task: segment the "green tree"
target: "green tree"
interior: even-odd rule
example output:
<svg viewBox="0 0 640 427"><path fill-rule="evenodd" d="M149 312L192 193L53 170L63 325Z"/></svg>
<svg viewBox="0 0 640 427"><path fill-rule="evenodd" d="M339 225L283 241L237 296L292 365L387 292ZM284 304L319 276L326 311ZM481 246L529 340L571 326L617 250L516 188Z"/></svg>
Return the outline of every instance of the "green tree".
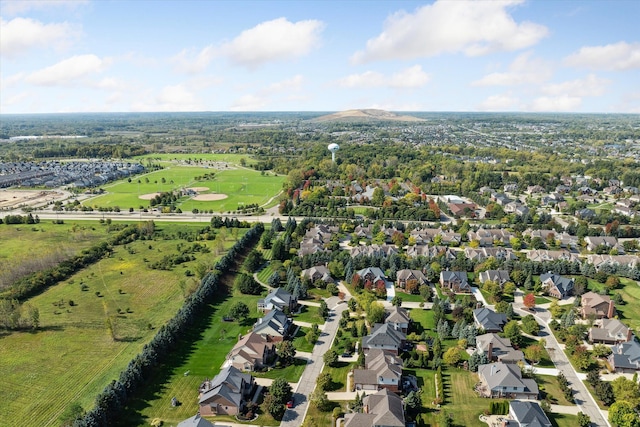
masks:
<svg viewBox="0 0 640 427"><path fill-rule="evenodd" d="M640 427L640 418L633 405L629 401L620 400L613 403L609 409L609 414L608 418L614 427Z"/></svg>
<svg viewBox="0 0 640 427"><path fill-rule="evenodd" d="M325 364L330 367L334 367L337 365L338 361L338 354L335 350L331 349L329 351L324 354L323 359Z"/></svg>
<svg viewBox="0 0 640 427"><path fill-rule="evenodd" d="M539 326L537 322L533 316L531 315L526 315L522 320L522 330L526 333L530 335L537 335L539 330Z"/></svg>
<svg viewBox="0 0 640 427"><path fill-rule="evenodd" d="M538 344L533 344L525 348L524 353L525 356L531 363L536 364L540 361L544 353L544 350L542 346Z"/></svg>
<svg viewBox="0 0 640 427"><path fill-rule="evenodd" d="M396 307L401 307L402 303L402 297L397 295L392 298L391 304Z"/></svg>
<svg viewBox="0 0 640 427"><path fill-rule="evenodd" d="M519 345L522 343L522 339L520 326L516 320L509 321L504 327L503 332L505 338L509 338L511 340L512 344Z"/></svg>
<svg viewBox="0 0 640 427"><path fill-rule="evenodd" d="M328 391L332 384L332 379L331 374L327 372L322 372L318 377L316 383L317 387L321 389L323 391Z"/></svg>
<svg viewBox="0 0 640 427"><path fill-rule="evenodd" d="M383 323L385 316L385 311L384 306L380 303L374 300L369 306L368 310L366 311L367 315L367 319L370 325L377 323Z"/></svg>
<svg viewBox="0 0 640 427"><path fill-rule="evenodd" d="M317 387L313 392L310 398L310 403L314 405L319 411L325 412L331 409L331 402L329 401L325 391Z"/></svg>
<svg viewBox="0 0 640 427"><path fill-rule="evenodd" d="M283 366L288 366L292 364L296 353L295 347L291 341L286 340L279 343L276 348L278 356L280 361Z"/></svg>
<svg viewBox="0 0 640 427"><path fill-rule="evenodd" d="M380 187L376 187L373 192L371 201L374 206L380 206L384 203L385 197L383 189Z"/></svg>
<svg viewBox="0 0 640 427"><path fill-rule="evenodd" d="M256 271L263 265L265 261L263 256L261 252L254 249L247 256L242 266L248 271L252 273Z"/></svg>
<svg viewBox="0 0 640 427"><path fill-rule="evenodd" d="M414 411L418 409L422 406L422 402L421 395L420 391L416 391L418 392L412 390L409 393L405 398L404 401L407 408Z"/></svg>
<svg viewBox="0 0 640 427"><path fill-rule="evenodd" d="M460 352L459 348L455 347L451 347L444 353L443 358L444 362L449 365L452 366L456 366L457 364L460 360Z"/></svg>
<svg viewBox="0 0 640 427"><path fill-rule="evenodd" d="M229 317L236 319L240 319L244 320L249 316L250 312L249 307L245 303L241 301L237 301L237 302L233 304L229 311Z"/></svg>
<svg viewBox="0 0 640 427"><path fill-rule="evenodd" d="M578 412L577 416L578 418L578 423L579 427L588 427L591 425L591 421L590 417L582 412Z"/></svg>

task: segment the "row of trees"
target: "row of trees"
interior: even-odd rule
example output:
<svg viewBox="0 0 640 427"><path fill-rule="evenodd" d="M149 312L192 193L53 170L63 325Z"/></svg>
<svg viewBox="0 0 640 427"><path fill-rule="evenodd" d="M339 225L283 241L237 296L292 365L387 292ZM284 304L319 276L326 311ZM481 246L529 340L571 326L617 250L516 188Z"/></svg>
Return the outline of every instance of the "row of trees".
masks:
<svg viewBox="0 0 640 427"><path fill-rule="evenodd" d="M81 418L74 421L73 427L98 427L114 425L117 419L122 415L121 411L135 394L139 387L147 383L155 367L160 365L178 345L179 340L199 317L206 305L211 302L218 291L222 275L230 270L236 263L240 254L257 241L264 229L262 224L258 223L241 238L218 262L213 270L204 276L197 290L186 298L185 302L173 318L160 328L158 332L150 342L144 346L142 352L133 358L117 380L112 381L98 396L94 407Z"/></svg>

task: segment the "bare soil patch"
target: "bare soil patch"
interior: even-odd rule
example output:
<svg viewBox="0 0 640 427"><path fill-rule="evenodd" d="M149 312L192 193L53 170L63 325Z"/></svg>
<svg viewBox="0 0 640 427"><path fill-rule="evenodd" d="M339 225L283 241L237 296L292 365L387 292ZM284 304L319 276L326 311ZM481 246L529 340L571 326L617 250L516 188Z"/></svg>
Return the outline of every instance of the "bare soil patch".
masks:
<svg viewBox="0 0 640 427"><path fill-rule="evenodd" d="M226 199L228 196L225 194L201 194L194 197L193 196L193 200L200 201L214 201Z"/></svg>
<svg viewBox="0 0 640 427"><path fill-rule="evenodd" d="M7 208L11 209L22 205L33 206L60 199L62 199L68 195L60 191L26 190L0 190L0 208Z"/></svg>
<svg viewBox="0 0 640 427"><path fill-rule="evenodd" d="M157 196L161 194L162 193L156 192L155 193L151 193L145 194L139 196L139 199L146 200L150 200Z"/></svg>
<svg viewBox="0 0 640 427"><path fill-rule="evenodd" d="M210 191L208 187L190 187L186 189L189 190L191 190L199 193L200 192Z"/></svg>

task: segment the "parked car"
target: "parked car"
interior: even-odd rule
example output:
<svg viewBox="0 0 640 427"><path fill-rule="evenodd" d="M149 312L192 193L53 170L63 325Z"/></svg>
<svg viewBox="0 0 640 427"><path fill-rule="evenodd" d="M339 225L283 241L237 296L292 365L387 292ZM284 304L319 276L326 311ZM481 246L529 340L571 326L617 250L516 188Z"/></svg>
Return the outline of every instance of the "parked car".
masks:
<svg viewBox="0 0 640 427"><path fill-rule="evenodd" d="M294 399L292 398L291 400L286 403L286 407L289 408L293 408L294 406Z"/></svg>

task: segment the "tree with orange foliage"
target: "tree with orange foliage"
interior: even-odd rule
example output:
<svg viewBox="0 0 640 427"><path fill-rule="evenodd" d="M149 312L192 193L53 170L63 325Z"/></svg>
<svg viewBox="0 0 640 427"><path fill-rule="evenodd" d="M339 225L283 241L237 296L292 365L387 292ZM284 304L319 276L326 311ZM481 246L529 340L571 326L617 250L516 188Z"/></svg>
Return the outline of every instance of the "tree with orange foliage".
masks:
<svg viewBox="0 0 640 427"><path fill-rule="evenodd" d="M523 299L523 304L528 308L531 310L535 307L535 295L532 293L528 293L530 294L525 295Z"/></svg>

